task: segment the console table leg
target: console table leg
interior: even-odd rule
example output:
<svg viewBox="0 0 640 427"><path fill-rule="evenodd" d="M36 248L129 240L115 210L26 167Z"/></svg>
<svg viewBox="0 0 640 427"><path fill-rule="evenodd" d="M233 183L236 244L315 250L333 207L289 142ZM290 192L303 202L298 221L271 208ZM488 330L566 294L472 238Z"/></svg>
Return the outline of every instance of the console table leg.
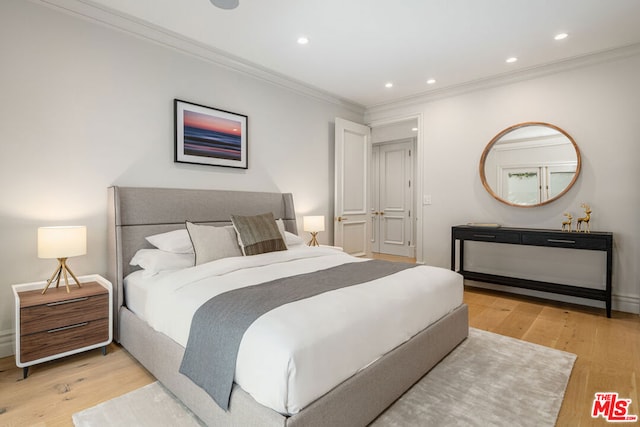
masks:
<svg viewBox="0 0 640 427"><path fill-rule="evenodd" d="M28 375L28 373L29 367L24 367L23 370L23 379L26 379Z"/></svg>
<svg viewBox="0 0 640 427"><path fill-rule="evenodd" d="M453 232L452 234L451 245L451 260L450 269L453 271L457 270L456 269L456 256L455 258L456 252L456 240L453 236Z"/></svg>
<svg viewBox="0 0 640 427"><path fill-rule="evenodd" d="M606 270L606 307L607 317L610 318L611 316L612 294L612 272L613 254L612 245L607 249Z"/></svg>

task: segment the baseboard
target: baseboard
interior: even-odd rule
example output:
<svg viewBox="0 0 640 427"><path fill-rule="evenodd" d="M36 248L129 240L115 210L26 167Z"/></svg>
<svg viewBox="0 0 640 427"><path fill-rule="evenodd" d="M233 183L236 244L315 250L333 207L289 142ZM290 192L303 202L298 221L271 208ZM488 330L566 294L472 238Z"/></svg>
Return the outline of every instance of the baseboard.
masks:
<svg viewBox="0 0 640 427"><path fill-rule="evenodd" d="M507 292L511 293L557 301L582 305L600 308L604 308L604 302L582 298L569 296L564 295L512 287L503 285L499 285L469 280L465 280L465 285L481 288ZM636 314L640 314L640 297L617 295L612 295L612 310Z"/></svg>
<svg viewBox="0 0 640 427"><path fill-rule="evenodd" d="M14 355L14 330L5 330L0 332L0 358Z"/></svg>
<svg viewBox="0 0 640 427"><path fill-rule="evenodd" d="M615 295L612 295L612 306L613 310L637 314L640 314L640 297Z"/></svg>

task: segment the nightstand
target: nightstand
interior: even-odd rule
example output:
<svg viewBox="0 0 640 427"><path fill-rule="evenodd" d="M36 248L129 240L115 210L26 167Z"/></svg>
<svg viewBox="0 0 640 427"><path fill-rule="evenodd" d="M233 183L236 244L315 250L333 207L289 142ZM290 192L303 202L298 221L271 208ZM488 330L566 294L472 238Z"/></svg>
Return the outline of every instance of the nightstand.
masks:
<svg viewBox="0 0 640 427"><path fill-rule="evenodd" d="M112 340L112 284L99 275L89 275L79 277L82 287L73 287L68 294L64 286L57 288L51 286L43 296L42 291L47 283L43 281L23 284L12 285L15 301L15 349L16 365L23 368L23 377L27 378L29 366L89 350L102 347L102 352L106 355L106 347Z"/></svg>

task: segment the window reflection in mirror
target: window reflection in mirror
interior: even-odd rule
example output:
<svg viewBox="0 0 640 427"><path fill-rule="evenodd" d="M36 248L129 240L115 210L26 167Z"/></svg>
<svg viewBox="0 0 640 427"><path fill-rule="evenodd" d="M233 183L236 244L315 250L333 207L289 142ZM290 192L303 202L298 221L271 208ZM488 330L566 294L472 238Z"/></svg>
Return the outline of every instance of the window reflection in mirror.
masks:
<svg viewBox="0 0 640 427"><path fill-rule="evenodd" d="M504 130L494 137L483 152L480 165L480 173L483 184L489 193L498 200L509 205L527 207L538 206L551 202L566 193L576 180L580 170L580 153L574 140L563 130L551 124L535 122L529 122L516 125Z"/></svg>

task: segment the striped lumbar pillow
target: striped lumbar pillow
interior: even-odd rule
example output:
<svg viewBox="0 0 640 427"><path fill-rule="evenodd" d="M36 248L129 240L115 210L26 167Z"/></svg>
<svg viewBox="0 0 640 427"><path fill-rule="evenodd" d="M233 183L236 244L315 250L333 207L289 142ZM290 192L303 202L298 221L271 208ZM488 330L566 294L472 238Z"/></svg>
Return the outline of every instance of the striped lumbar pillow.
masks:
<svg viewBox="0 0 640 427"><path fill-rule="evenodd" d="M286 245L278 228L273 213L266 213L261 215L251 216L240 216L232 215L231 218L233 225L238 235L238 239L244 255L254 255L269 252L279 251L287 249Z"/></svg>

